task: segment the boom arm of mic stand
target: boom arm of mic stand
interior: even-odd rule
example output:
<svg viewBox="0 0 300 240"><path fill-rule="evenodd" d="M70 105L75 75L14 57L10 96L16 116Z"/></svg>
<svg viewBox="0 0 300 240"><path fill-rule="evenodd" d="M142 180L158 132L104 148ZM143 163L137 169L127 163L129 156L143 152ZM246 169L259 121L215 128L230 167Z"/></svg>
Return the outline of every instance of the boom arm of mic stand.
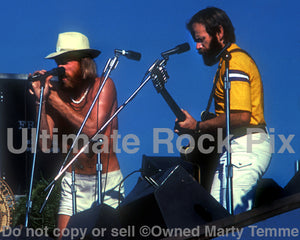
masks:
<svg viewBox="0 0 300 240"><path fill-rule="evenodd" d="M71 146L65 158L59 171L59 173L63 170L64 166L69 158L70 154L72 151L85 125L98 98L111 72L111 71L115 69L118 63L118 57L117 55L112 59L108 60L101 76L105 76L105 77L88 111L85 117ZM42 206L40 210L40 214L42 212L54 187L54 184L56 180L53 180L45 189L44 191L48 191L51 185L51 187ZM60 175L62 174L57 174Z"/></svg>

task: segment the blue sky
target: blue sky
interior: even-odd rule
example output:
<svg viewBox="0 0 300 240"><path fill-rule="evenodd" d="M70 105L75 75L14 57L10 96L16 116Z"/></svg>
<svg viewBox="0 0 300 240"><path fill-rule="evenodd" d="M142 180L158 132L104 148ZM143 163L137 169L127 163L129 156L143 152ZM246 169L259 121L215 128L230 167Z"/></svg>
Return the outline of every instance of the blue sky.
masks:
<svg viewBox="0 0 300 240"><path fill-rule="evenodd" d="M114 49L134 50L142 53L141 61L137 62L121 57L118 67L110 74L117 88L119 104L123 103L139 85L146 71L155 60L160 57L160 53L188 41L192 47L189 52L171 56L167 66L170 78L165 86L181 107L189 111L195 118L199 118L201 111L205 108L211 88L211 83L216 67L206 67L195 50L195 44L184 26L190 17L199 10L208 6L215 6L224 9L231 19L235 28L238 45L248 51L258 64L262 76L265 93L265 116L268 127L274 129L275 149L271 164L265 176L273 179L284 188L295 172L295 161L299 159L300 133L299 121L300 111L299 79L298 75L299 61L299 14L297 1L265 0L238 1L204 0L154 0L148 1L132 0L98 1L100 0L72 1L61 0L43 1L34 0L22 1L13 0L2 3L1 19L1 51L2 57L0 73L29 73L39 69L51 69L55 67L54 61L43 59L46 55L54 51L58 33L68 31L78 31L87 35L92 48L100 49L102 53L96 60L100 74L108 58L114 57ZM138 95L119 115L119 132L121 139L128 134L135 134L140 140L139 150L134 155L122 151L118 156L122 171L125 176L141 167L142 155L157 156L178 156L178 152L168 153L166 146L161 146L158 153L153 153L153 128L166 128L173 129L175 117L162 98L155 90L150 81ZM284 139L292 138L290 145L295 153L289 153L287 149L282 153L278 153L283 144L278 135L283 135ZM125 185L127 194L133 188L139 174L136 174L126 181Z"/></svg>

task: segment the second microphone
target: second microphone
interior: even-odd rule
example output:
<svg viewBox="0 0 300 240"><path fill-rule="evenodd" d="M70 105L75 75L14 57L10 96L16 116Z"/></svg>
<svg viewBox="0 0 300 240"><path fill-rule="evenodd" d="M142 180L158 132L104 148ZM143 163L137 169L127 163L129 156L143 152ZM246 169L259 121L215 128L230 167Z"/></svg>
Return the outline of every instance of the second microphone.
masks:
<svg viewBox="0 0 300 240"><path fill-rule="evenodd" d="M116 49L114 50L115 52L115 54L119 54L124 56L128 58L129 59L135 60L138 61L141 59L141 55L140 53L129 50L128 51L124 50Z"/></svg>

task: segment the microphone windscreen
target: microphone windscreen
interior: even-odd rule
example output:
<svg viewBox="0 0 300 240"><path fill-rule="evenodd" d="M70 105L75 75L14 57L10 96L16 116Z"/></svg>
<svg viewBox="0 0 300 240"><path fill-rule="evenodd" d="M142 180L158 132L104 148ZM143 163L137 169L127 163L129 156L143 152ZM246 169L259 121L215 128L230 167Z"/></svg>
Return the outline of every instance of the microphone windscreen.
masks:
<svg viewBox="0 0 300 240"><path fill-rule="evenodd" d="M65 68L63 67L56 67L58 68L54 68L51 70L46 72L42 75L38 73L34 75L29 76L28 79L30 81L36 81L40 79L41 78L46 78L46 77L51 75L59 77L64 77L65 75Z"/></svg>
<svg viewBox="0 0 300 240"><path fill-rule="evenodd" d="M186 42L186 43L181 44L177 46L178 50L177 54L178 53L179 54L190 50L190 46L189 43Z"/></svg>
<svg viewBox="0 0 300 240"><path fill-rule="evenodd" d="M127 56L127 58L138 61L141 59L141 54L137 52L131 51L126 51L129 53L125 56Z"/></svg>
<svg viewBox="0 0 300 240"><path fill-rule="evenodd" d="M65 68L63 67L59 67L52 70L54 71L53 74L53 75L58 76L64 76L65 74Z"/></svg>

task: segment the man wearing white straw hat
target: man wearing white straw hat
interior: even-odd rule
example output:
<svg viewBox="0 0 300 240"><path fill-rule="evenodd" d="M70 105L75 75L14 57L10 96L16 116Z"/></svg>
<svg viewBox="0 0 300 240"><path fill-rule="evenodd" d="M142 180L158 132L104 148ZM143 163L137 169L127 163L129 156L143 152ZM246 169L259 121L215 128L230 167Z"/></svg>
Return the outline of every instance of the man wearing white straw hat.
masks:
<svg viewBox="0 0 300 240"><path fill-rule="evenodd" d="M59 83L50 82L51 76L46 77L45 82L40 128L40 133L45 130L50 136L50 140L48 139L47 144L41 142L45 139L41 138L39 144L43 151L49 151L53 144L54 135L62 152L66 154L68 148L71 144L65 140L64 136L73 135L77 133L99 89L103 80L97 77L96 63L93 59L99 55L100 51L90 48L88 38L83 34L76 32L67 32L59 34L56 48L56 52L49 54L46 58L55 60L58 66L64 68L65 72L64 76L59 76ZM101 151L102 175L102 191L104 195L104 203L113 207L117 207L120 196L118 193L119 188L113 189L117 184L121 182L122 176L117 158L115 151L114 153L112 134L116 132L118 125L117 118L114 118L112 122L103 130L104 141ZM74 163L76 187L76 200L77 212L88 209L97 199L97 177L96 173L97 151L89 149L89 151L81 154ZM86 135L90 140L94 135L112 115L115 111L117 107L117 101L115 85L112 80L108 78L94 107L82 131L82 135ZM72 213L71 169L68 169L62 180L62 188L58 221L58 226L61 230L66 227ZM34 81L32 84L32 93L37 97L37 105L39 105L40 81ZM41 75L45 74L45 70L34 72L33 76L39 74ZM125 189L121 188L121 196L123 199ZM80 149L81 145L79 144L78 149Z"/></svg>

